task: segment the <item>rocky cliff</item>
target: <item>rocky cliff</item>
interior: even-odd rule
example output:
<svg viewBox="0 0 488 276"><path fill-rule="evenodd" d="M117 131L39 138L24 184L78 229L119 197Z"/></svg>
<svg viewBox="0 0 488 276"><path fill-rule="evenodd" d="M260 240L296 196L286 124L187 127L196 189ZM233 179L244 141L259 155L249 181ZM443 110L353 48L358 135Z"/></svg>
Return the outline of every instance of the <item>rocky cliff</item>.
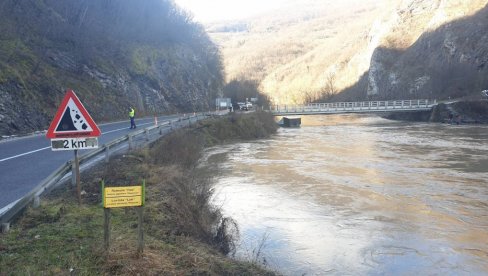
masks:
<svg viewBox="0 0 488 276"><path fill-rule="evenodd" d="M188 14L169 0L120 1L102 0L79 1L39 0L5 0L0 3L0 135L18 134L47 128L67 88L74 89L95 120L102 121L125 118L128 104L134 105L139 115L169 112L203 110L209 108L215 97L221 95L223 84L223 73L218 49L210 40L201 26L193 22Z"/></svg>
<svg viewBox="0 0 488 276"><path fill-rule="evenodd" d="M390 31L382 35L377 46L372 54L369 69L358 82L336 98L342 100L367 99L403 99L420 98L441 99L469 97L474 98L480 98L480 92L488 87L488 70L487 66L488 48L488 8L486 0L449 0L403 0L390 17L378 21Z"/></svg>

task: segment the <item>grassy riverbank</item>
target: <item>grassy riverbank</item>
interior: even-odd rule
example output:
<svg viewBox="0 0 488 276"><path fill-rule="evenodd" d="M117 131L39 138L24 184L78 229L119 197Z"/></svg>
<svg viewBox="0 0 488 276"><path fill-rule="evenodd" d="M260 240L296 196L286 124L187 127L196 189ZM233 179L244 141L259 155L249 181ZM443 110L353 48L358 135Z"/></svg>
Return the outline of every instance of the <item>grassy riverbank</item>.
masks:
<svg viewBox="0 0 488 276"><path fill-rule="evenodd" d="M210 203L212 180L210 176L216 173L201 169L198 162L205 147L240 139L252 139L266 137L276 131L276 125L270 115L261 112L247 115L233 115L217 119L209 119L194 125L191 129L178 130L146 148L113 158L109 164L100 164L95 168L82 174L83 206L77 205L73 186L60 188L41 200L40 208L26 210L25 214L14 223L9 234L0 234L0 275L50 275L54 274L97 275L184 275L190 274L219 275L269 275L274 274L251 263L239 262L226 257L226 253L232 252L234 239L239 232L231 218L226 218ZM139 185L142 179L146 180L146 204L144 214L145 249L142 256L136 255L137 231L137 216L133 208L112 209L111 246L107 253L103 246L103 210L101 206L100 183L103 178L107 186L120 186Z"/></svg>

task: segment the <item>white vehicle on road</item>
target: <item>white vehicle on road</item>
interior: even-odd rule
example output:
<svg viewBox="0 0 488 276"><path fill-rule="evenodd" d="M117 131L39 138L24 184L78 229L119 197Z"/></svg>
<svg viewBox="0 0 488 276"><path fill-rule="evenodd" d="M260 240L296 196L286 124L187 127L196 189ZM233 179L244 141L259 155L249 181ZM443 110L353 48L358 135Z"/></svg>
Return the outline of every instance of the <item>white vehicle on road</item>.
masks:
<svg viewBox="0 0 488 276"><path fill-rule="evenodd" d="M488 99L488 90L483 90L481 93L483 98Z"/></svg>
<svg viewBox="0 0 488 276"><path fill-rule="evenodd" d="M252 103L250 102L239 102L237 103L238 105L240 110L244 110L247 111L251 109L252 109Z"/></svg>

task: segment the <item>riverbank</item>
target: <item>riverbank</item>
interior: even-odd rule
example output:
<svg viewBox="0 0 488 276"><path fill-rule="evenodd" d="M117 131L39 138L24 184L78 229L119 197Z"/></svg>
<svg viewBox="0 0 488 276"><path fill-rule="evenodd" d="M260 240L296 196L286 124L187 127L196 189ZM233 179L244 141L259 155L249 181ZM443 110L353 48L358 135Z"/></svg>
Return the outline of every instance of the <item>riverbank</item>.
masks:
<svg viewBox="0 0 488 276"><path fill-rule="evenodd" d="M191 274L220 275L273 275L273 272L267 271L252 263L240 262L227 257L233 251L238 229L232 218L224 217L218 208L209 203L212 192L212 178L217 172L205 170L198 163L205 147L227 142L268 137L277 130L272 116L264 113L253 113L244 115L234 114L218 119L209 119L198 123L187 129L177 131L144 149L139 149L113 159L107 164L102 164L82 174L82 206L76 203L75 188L71 186L60 188L41 200L41 206L36 209L29 209L14 223L9 233L0 235L0 275L51 274L101 275L184 275ZM144 211L145 249L141 257L137 253L137 214L134 208L112 209L111 247L107 253L103 246L103 209L101 205L100 183L103 179L107 186L127 186L140 185L146 179L146 203Z"/></svg>
<svg viewBox="0 0 488 276"><path fill-rule="evenodd" d="M471 100L469 101L461 101L447 104L441 103L434 107L432 111L410 112L399 112L391 113L381 116L387 119L403 121L422 122L435 122L440 123L463 124L488 124L488 100Z"/></svg>

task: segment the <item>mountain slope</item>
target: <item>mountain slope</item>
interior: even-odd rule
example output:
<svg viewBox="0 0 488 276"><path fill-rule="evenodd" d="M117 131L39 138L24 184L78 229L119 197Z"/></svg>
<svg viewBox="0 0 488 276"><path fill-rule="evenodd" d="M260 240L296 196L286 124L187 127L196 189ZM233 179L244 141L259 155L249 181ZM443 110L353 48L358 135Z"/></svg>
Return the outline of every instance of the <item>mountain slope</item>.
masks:
<svg viewBox="0 0 488 276"><path fill-rule="evenodd" d="M215 24L206 27L210 35L222 48L227 76L227 80L243 78L257 80L261 85L261 89L277 103L302 103L306 94L317 94L327 83L328 77L332 75L337 90L353 85L368 68L370 57L374 48L369 48L370 30L376 19L390 14L398 1L384 0L358 0L336 1L331 0L319 1L310 0L304 1L294 0L274 11L246 21Z"/></svg>
<svg viewBox="0 0 488 276"><path fill-rule="evenodd" d="M96 121L126 117L128 104L134 105L139 115L165 112L190 111L208 108L216 96L221 94L223 83L222 66L218 49L209 39L202 27L192 22L189 16L169 0L121 1L99 0L88 1L26 0L7 0L0 2L0 134L21 133L44 128L48 125L67 88L73 88Z"/></svg>
<svg viewBox="0 0 488 276"><path fill-rule="evenodd" d="M368 77L367 95L376 98L434 98L441 99L477 95L488 86L487 58L488 54L488 10L487 1L465 1L450 1L441 0L437 1L414 1L404 8L399 10L396 30L384 38L384 43L377 48L372 57Z"/></svg>
<svg viewBox="0 0 488 276"><path fill-rule="evenodd" d="M350 0L346 1L311 1L288 1L289 5L260 19L256 18L246 21L206 26L211 36L223 49L228 79L239 78L248 78L259 81L262 90L277 103L298 103L330 99L331 95L344 92L333 98L337 100L354 100L372 98L397 99L404 98L447 98L479 93L480 88L486 87L486 73L484 65L486 54L486 19L482 14L488 0L415 0L369 1Z"/></svg>

